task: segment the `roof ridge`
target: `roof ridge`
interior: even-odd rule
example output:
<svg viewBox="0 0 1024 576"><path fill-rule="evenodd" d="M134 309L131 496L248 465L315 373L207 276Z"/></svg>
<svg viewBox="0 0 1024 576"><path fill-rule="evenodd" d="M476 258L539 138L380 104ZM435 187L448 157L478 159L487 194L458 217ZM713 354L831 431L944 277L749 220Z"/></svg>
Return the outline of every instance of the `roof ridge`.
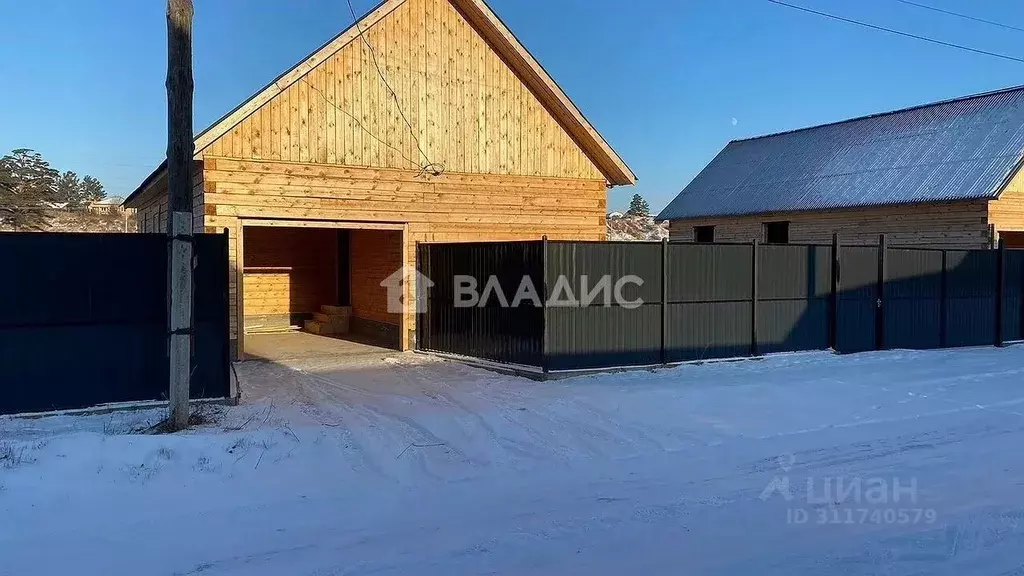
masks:
<svg viewBox="0 0 1024 576"><path fill-rule="evenodd" d="M852 122L891 115L963 101L1017 91L1024 91L1024 84L1004 88L926 103L883 112L879 112L820 124L744 138L731 140L729 144L746 142L784 135Z"/></svg>

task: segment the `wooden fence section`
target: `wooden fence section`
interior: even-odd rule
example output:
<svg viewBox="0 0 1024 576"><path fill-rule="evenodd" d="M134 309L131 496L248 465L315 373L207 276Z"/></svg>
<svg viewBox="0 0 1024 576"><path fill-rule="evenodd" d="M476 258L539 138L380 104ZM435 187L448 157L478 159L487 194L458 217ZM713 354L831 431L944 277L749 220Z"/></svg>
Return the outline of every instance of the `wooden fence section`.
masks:
<svg viewBox="0 0 1024 576"><path fill-rule="evenodd" d="M831 245L799 245L579 242L506 243L474 244L471 250L456 244L427 244L419 246L420 271L436 283L426 302L426 319L417 336L419 348L535 367L544 372L667 364L684 361L747 356L778 352L831 349L844 353L895 348L921 349L998 344L1024 338L1024 251L889 248L883 235L876 246L843 246L836 236ZM470 275L481 293L489 281L497 283L510 302L519 289L523 270L542 270L543 281L537 284L543 305L536 323L522 322L532 311L506 309L495 297L470 308L455 305L452 274ZM584 297L604 277L612 289L611 300ZM513 332L516 342L536 343L536 350L524 355L514 346L495 344ZM614 290L619 280L635 279Z"/></svg>

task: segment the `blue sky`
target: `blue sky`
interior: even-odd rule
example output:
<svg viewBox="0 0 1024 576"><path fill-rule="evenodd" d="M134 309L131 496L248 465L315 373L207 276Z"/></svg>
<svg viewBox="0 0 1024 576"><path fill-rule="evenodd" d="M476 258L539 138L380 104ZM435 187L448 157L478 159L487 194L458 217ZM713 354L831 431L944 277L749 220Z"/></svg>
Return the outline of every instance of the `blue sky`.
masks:
<svg viewBox="0 0 1024 576"><path fill-rule="evenodd" d="M491 5L641 178L637 187L612 190L610 207L623 207L635 190L645 195L654 210L662 207L730 140L1024 83L1024 63L1004 61L867 30L774 5L765 0L490 0ZM92 174L103 181L110 194L127 195L162 159L166 145L164 76L166 35L163 0L1 0L5 23L0 52L0 154L23 146L41 151L57 168ZM195 125L203 128L352 22L345 0L195 0ZM978 48L1024 57L1024 34L927 11L890 0L790 0L797 4ZM918 0L930 5L1024 27L1024 1ZM352 0L359 13L371 8L376 0Z"/></svg>

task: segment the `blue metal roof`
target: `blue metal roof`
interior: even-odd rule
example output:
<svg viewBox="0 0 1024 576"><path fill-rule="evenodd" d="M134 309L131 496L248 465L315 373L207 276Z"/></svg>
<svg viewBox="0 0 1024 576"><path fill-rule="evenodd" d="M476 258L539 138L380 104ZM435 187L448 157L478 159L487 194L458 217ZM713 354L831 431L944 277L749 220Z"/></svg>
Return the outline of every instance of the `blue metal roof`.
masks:
<svg viewBox="0 0 1024 576"><path fill-rule="evenodd" d="M657 219L670 219L816 210L911 203L995 198L1018 168L1024 153L1024 86L922 106L730 143L661 213Z"/></svg>

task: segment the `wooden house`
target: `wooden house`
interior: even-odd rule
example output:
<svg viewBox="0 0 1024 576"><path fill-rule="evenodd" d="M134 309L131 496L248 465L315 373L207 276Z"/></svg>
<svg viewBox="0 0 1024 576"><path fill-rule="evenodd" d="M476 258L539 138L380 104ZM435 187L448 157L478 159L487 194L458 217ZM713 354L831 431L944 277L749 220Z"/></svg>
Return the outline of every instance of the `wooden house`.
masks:
<svg viewBox="0 0 1024 576"><path fill-rule="evenodd" d="M730 142L704 170L660 213L659 219L670 220L670 237L674 240L696 242L747 242L829 244L837 232L844 244L875 244L881 232L887 234L889 245L961 248L985 248L1002 236L1009 246L1024 247L1024 173L1020 170L1024 151L1024 86L783 133Z"/></svg>
<svg viewBox="0 0 1024 576"><path fill-rule="evenodd" d="M351 306L352 330L382 335L404 350L411 342L416 319L407 303L403 313L388 312L385 280L404 266L413 269L416 242L488 241L522 239L605 239L606 188L635 183L635 175L483 0L388 0L195 137L194 229L228 234L231 266L232 335L241 354L246 331L301 323L325 306ZM124 203L138 211L141 232L165 231L167 172L161 165ZM412 281L404 283L404 303L415 302Z"/></svg>

